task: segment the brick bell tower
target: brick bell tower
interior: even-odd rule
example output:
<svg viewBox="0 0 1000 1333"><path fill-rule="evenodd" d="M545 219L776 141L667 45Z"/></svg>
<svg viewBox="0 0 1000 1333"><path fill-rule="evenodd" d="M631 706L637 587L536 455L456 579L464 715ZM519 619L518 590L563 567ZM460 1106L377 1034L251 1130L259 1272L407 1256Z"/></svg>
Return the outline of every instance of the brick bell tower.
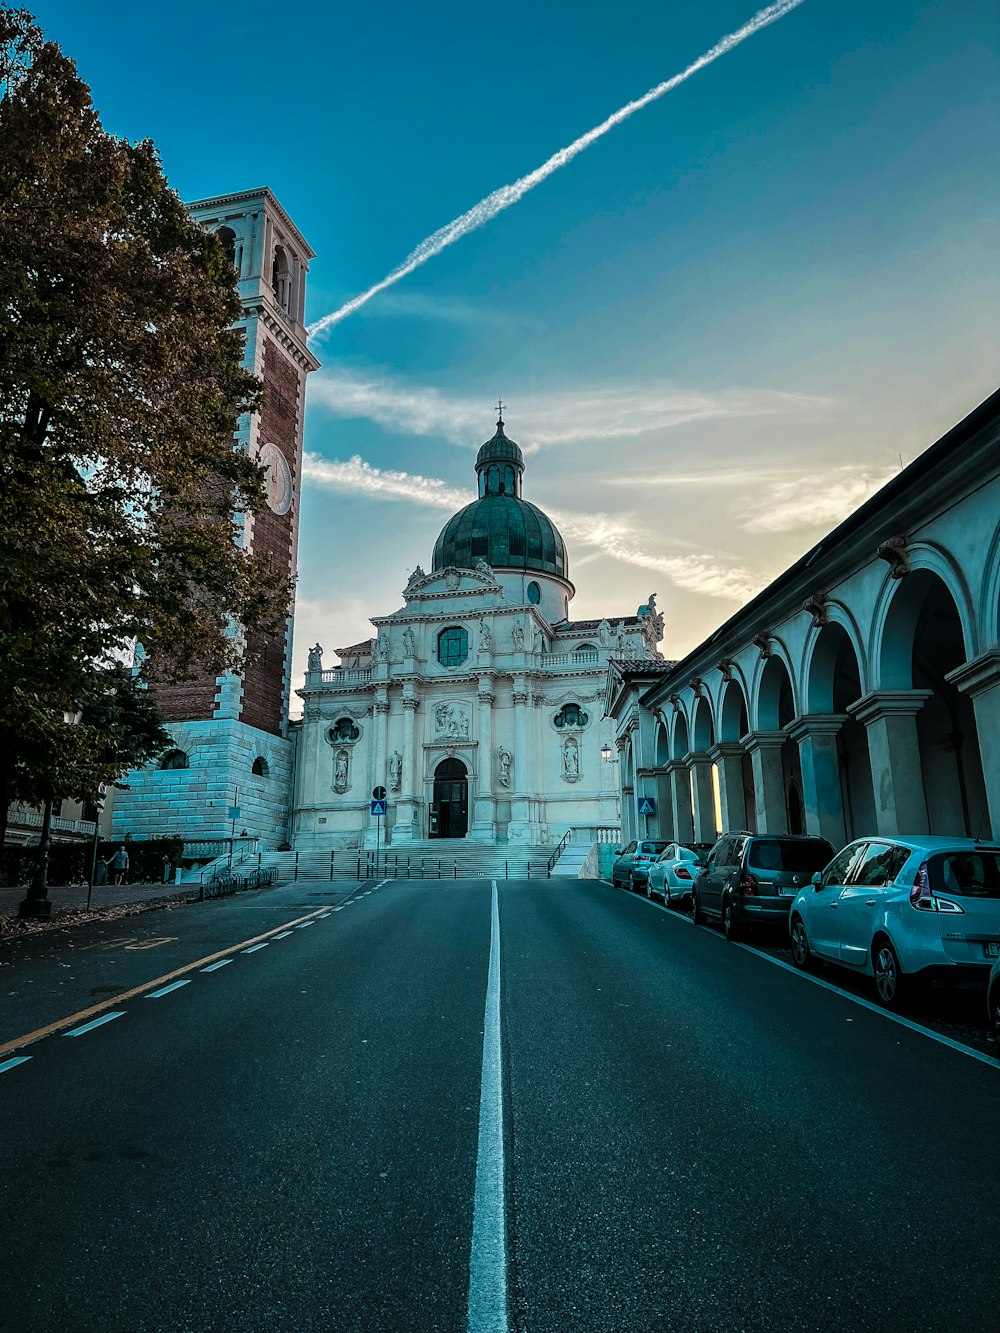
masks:
<svg viewBox="0 0 1000 1333"><path fill-rule="evenodd" d="M262 838L266 847L275 848L288 841L293 764L292 743L288 737L293 619L290 612L282 636L251 638L247 645L249 664L244 672L154 688L177 749L155 765L127 774L128 790L116 794L112 838L181 835L188 845L188 854L204 858L218 853L234 834ZM260 410L240 417L234 437L265 469L266 508L243 517L242 543L256 554L264 554L279 573L293 578L296 572L306 376L319 365L308 349L304 322L305 282L312 250L268 188L200 200L188 206L192 218L217 234L237 274L243 313L237 325L245 339L243 363L264 385Z"/></svg>

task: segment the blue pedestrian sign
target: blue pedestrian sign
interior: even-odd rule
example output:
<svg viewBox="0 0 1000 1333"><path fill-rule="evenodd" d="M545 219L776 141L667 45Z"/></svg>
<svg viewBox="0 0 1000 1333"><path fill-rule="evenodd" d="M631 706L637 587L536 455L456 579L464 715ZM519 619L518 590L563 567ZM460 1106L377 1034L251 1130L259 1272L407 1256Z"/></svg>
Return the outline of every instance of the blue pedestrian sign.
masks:
<svg viewBox="0 0 1000 1333"><path fill-rule="evenodd" d="M372 799L370 803L370 814L373 816L384 816L386 813L387 801L384 799Z"/></svg>
<svg viewBox="0 0 1000 1333"><path fill-rule="evenodd" d="M654 815L656 811L656 805L655 798L648 796L643 796L638 798L638 814L643 816Z"/></svg>

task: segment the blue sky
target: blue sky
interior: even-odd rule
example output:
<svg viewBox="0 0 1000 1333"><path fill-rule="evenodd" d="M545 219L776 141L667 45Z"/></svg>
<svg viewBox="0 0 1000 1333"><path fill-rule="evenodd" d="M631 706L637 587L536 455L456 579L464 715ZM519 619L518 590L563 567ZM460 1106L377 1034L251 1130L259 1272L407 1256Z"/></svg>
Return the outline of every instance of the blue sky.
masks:
<svg viewBox="0 0 1000 1333"><path fill-rule="evenodd" d="M577 617L628 614L653 590L667 618L666 656L680 655L997 386L1000 9L979 0L809 0L613 130L513 206L319 337L305 439L312 459L302 506L297 660L317 637L330 650L368 635L367 617L396 609L408 569L424 565L451 506L472 497L474 451L492 432L498 393L507 404L508 433L529 452L524 494L556 516L569 543ZM753 1L510 4L498 10L466 3L195 6L48 0L35 6L41 25L77 62L109 131L157 143L168 178L185 200L268 183L316 251L306 312L314 321L380 280L422 239L699 56L754 14Z"/></svg>

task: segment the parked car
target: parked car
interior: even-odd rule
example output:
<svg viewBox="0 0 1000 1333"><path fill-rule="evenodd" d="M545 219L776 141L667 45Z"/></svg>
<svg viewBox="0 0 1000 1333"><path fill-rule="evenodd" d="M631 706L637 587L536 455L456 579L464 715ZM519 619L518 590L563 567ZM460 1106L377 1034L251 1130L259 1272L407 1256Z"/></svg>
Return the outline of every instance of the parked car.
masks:
<svg viewBox="0 0 1000 1333"><path fill-rule="evenodd" d="M645 891L647 872L650 865L654 863L667 846L666 841L655 841L645 839L632 841L620 851L612 866L611 875L612 884L632 890L641 889Z"/></svg>
<svg viewBox="0 0 1000 1333"><path fill-rule="evenodd" d="M990 973L987 994L987 1010L991 1030L998 1045L1000 1048L1000 955L993 964Z"/></svg>
<svg viewBox="0 0 1000 1333"><path fill-rule="evenodd" d="M1000 847L958 837L865 837L852 842L793 899L790 921L792 959L798 968L807 968L814 957L872 976L880 1001L889 1008L896 1007L914 979L987 984L991 968L1000 955Z"/></svg>
<svg viewBox="0 0 1000 1333"><path fill-rule="evenodd" d="M683 906L689 901L692 887L696 873L704 863L714 844L710 843L694 843L687 846L672 841L648 869L646 890L648 898L661 898L668 907L675 904Z"/></svg>
<svg viewBox="0 0 1000 1333"><path fill-rule="evenodd" d="M771 924L788 928L790 904L803 885L808 885L814 873L828 864L835 853L827 839L814 836L737 833L725 834L713 847L692 888L691 911L694 922L699 925L706 917L721 920L726 938L732 940L748 927Z"/></svg>

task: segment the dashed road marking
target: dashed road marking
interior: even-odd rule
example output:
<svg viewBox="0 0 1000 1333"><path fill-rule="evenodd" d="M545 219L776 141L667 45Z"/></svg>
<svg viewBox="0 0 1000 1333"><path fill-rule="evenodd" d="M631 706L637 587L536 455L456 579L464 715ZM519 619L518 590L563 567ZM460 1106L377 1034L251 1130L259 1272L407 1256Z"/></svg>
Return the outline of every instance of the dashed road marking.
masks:
<svg viewBox="0 0 1000 1333"><path fill-rule="evenodd" d="M33 1057L21 1056L19 1057L14 1057L0 1064L0 1073L3 1073L26 1062Z"/></svg>
<svg viewBox="0 0 1000 1333"><path fill-rule="evenodd" d="M258 951L263 948L268 946L268 941L254 945L251 947L240 951L243 954L249 954Z"/></svg>
<svg viewBox="0 0 1000 1333"><path fill-rule="evenodd" d="M205 973L210 973L233 962L233 958L225 958L210 965L199 970Z"/></svg>
<svg viewBox="0 0 1000 1333"><path fill-rule="evenodd" d="M191 978L186 978L174 982L155 991L151 992L146 995L147 999L159 998L191 983Z"/></svg>
<svg viewBox="0 0 1000 1333"><path fill-rule="evenodd" d="M77 1037L86 1033L104 1024L125 1015L125 1011L114 1011L103 1015L84 1025L66 1032L63 1035L67 1037Z"/></svg>
<svg viewBox="0 0 1000 1333"><path fill-rule="evenodd" d="M292 931L291 930L287 930L273 936L272 939L277 940L285 938L291 935Z"/></svg>

